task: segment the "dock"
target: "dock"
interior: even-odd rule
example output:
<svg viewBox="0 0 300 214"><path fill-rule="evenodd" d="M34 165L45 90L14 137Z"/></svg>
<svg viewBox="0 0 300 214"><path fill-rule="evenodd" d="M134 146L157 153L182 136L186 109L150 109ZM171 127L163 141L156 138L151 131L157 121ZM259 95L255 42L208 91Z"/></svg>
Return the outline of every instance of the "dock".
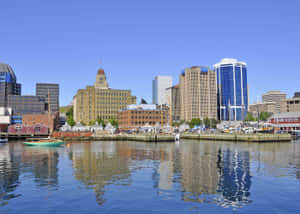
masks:
<svg viewBox="0 0 300 214"><path fill-rule="evenodd" d="M242 142L257 142L261 143L268 142L291 142L293 137L289 134L182 134L180 137L181 140L197 140L202 141L200 140L213 141L221 141ZM102 135L80 136L64 136L56 137L57 139L61 139L67 141L129 141L152 142L175 142L175 136L170 134L132 134L128 135L122 134L124 135Z"/></svg>

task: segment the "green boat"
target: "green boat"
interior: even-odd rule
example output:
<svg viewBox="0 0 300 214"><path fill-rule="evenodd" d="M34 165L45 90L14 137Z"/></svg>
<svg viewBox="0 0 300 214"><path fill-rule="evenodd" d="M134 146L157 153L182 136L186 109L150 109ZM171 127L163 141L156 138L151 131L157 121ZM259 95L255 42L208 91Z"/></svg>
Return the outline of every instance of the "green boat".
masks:
<svg viewBox="0 0 300 214"><path fill-rule="evenodd" d="M28 146L36 146L51 147L57 147L65 143L61 141L32 141L28 142L24 142L22 143Z"/></svg>

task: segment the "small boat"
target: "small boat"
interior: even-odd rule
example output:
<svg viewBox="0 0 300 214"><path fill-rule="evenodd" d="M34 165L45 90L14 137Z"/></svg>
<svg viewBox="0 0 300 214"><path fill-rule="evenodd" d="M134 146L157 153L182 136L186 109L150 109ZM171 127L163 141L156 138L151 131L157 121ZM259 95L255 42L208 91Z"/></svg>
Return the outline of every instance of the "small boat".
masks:
<svg viewBox="0 0 300 214"><path fill-rule="evenodd" d="M8 141L8 139L4 138L5 139L0 139L0 143L7 143Z"/></svg>
<svg viewBox="0 0 300 214"><path fill-rule="evenodd" d="M22 143L28 146L38 146L53 147L57 147L65 143L62 141L46 140L40 140L36 141L32 141L24 142Z"/></svg>

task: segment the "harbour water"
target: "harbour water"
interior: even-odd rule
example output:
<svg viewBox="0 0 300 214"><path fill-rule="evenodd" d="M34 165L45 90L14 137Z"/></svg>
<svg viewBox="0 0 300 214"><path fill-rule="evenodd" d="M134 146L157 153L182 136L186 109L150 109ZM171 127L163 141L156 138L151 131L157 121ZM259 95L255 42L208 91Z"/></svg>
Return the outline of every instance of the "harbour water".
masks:
<svg viewBox="0 0 300 214"><path fill-rule="evenodd" d="M72 142L58 148L45 148L25 147L22 143L17 142L0 145L0 213L102 213L260 213L299 213L300 207L300 142L286 143L268 143L264 144L252 143L210 142L182 141L178 143L103 142Z"/></svg>

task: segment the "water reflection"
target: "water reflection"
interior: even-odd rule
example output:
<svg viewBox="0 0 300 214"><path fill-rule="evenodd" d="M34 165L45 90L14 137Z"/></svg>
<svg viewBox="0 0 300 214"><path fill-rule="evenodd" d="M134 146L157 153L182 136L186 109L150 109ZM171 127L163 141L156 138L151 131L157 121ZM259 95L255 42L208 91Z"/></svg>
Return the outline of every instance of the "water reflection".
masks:
<svg viewBox="0 0 300 214"><path fill-rule="evenodd" d="M71 167L67 165L73 173L68 179L79 196L83 188L92 192L98 205L105 206L108 202L112 203L114 199L106 195L114 187L126 187L136 194L152 194L161 199L166 200L181 201L185 204L195 204L208 203L223 207L242 207L254 203L257 198L253 198L253 183L256 176L277 178L300 179L300 143L272 144L205 142L184 141L178 144L166 143L159 144L128 142L93 142L71 143L67 147L57 148L37 148L25 147L20 143L11 143L0 146L0 202L3 206L13 199L23 197L24 192L19 192L20 186L29 185L31 189L35 188L42 191L49 188L54 191L62 191L65 187L59 181L67 176L59 164L59 160L70 161ZM141 190L135 184L137 177L142 180L145 189Z"/></svg>
<svg viewBox="0 0 300 214"><path fill-rule="evenodd" d="M128 161L121 156L118 155L119 144L111 143L87 143L83 144L71 144L71 155L73 163L73 167L75 170L74 174L75 178L81 181L87 188L91 188L95 191L96 195L96 200L99 205L103 204L105 202L105 198L103 196L105 192L105 186L112 183L122 185L129 185L130 183L129 177L130 173Z"/></svg>

